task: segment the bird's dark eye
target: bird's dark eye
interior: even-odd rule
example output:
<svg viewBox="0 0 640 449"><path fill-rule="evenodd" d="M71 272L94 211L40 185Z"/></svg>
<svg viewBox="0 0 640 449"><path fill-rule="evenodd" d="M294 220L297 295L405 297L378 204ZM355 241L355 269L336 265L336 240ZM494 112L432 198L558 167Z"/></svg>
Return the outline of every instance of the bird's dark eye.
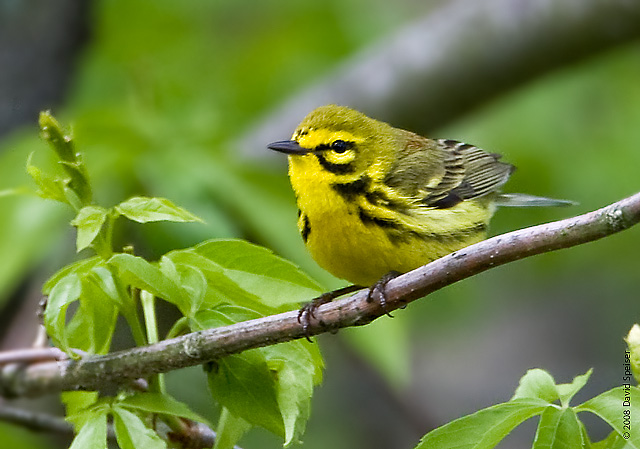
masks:
<svg viewBox="0 0 640 449"><path fill-rule="evenodd" d="M342 140L335 140L331 145L331 149L335 151L337 153L344 153L348 148L348 143Z"/></svg>

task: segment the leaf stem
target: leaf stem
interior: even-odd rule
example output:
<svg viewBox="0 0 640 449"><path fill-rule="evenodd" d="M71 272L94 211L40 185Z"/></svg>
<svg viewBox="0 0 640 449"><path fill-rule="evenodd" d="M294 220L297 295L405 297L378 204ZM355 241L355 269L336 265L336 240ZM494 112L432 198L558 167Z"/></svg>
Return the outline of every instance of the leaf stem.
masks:
<svg viewBox="0 0 640 449"><path fill-rule="evenodd" d="M146 290L140 290L140 297L145 323L147 339L150 344L158 343L159 340L157 326L157 320L155 310L155 296ZM166 394L166 388L164 374L160 373L152 376L150 380L150 391Z"/></svg>

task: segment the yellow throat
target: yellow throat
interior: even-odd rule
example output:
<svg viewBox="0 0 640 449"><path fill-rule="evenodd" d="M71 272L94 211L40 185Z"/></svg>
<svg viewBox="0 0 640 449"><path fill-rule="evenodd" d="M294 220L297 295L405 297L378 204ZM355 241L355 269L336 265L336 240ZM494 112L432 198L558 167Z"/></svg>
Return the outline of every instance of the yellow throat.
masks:
<svg viewBox="0 0 640 449"><path fill-rule="evenodd" d="M495 201L524 205L525 200L536 199L544 205L559 205L562 201L524 195L499 195L499 190L514 169L512 165L499 161L498 155L488 153L474 146L450 140L432 140L373 119L346 107L327 105L312 111L300 124L289 141L273 142L268 148L289 154L289 174L299 210L298 228L307 247L318 264L336 276L358 285L371 285L391 271L404 273L485 238L489 221L495 209Z"/></svg>

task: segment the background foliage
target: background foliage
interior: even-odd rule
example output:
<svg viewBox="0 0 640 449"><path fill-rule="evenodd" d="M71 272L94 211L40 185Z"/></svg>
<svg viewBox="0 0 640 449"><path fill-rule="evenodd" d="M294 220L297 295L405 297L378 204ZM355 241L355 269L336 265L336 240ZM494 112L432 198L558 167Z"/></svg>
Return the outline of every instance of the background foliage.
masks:
<svg viewBox="0 0 640 449"><path fill-rule="evenodd" d="M318 268L306 254L295 229L295 207L282 160L260 158L265 148L235 148L230 143L277 103L330 72L331 68L371 42L384 38L417 15L426 14L434 3L351 0L320 2L190 2L94 1L90 17L90 40L81 55L64 105L54 113L65 123L72 121L74 134L90 168L99 204L114 205L134 194L167 197L203 218L207 224L186 226L167 224L130 225L119 245L135 243L137 250L151 257L213 237L241 237L266 246L299 264L328 288L342 285ZM638 229L596 243L508 265L433 295L434 301L423 301L367 327L320 339L328 362L325 382L316 393L304 447L412 447L425 430L510 397L521 375L530 367L547 368L559 381L569 382L575 375L595 367L585 398L619 383L624 345L622 339L638 315ZM633 45L553 73L465 115L436 135L466 141L502 154L519 167L507 190L573 199L581 203L572 210L504 210L495 217L493 231L497 233L590 210L637 191L640 131L640 46ZM66 211L32 198L8 197L0 200L0 303L7 305L75 256ZM0 141L0 189L28 184L24 161L31 152L42 148L34 123ZM169 388L213 422L217 412L193 384L190 370L169 375ZM2 424L0 435L20 442L23 447L50 447L51 443ZM248 436L245 447L278 447L282 443L259 429ZM520 439L531 442L534 428L524 429L502 445L516 448ZM47 165L45 151L34 156L38 164Z"/></svg>

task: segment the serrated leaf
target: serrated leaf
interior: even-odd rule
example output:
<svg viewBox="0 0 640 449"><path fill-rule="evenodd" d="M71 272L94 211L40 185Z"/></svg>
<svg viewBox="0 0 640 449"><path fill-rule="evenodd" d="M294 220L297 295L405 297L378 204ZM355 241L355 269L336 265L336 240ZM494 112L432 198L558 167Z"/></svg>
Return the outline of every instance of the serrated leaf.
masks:
<svg viewBox="0 0 640 449"><path fill-rule="evenodd" d="M240 417L255 425L260 425L283 437L286 445L298 442L303 433L309 416L311 398L314 386L320 383L322 379L323 362L318 347L306 341L295 341L253 350L250 360L243 364L235 359L232 366L224 365L226 358L220 361L217 371L209 374L213 392L213 381L218 389L228 393L230 387L225 388L224 382L214 376L226 375L236 392L235 400L258 404L260 399L255 400L250 397L254 390L253 378L261 378L263 383L262 390L268 395L268 399L263 406L272 412L280 415L277 420L274 415L269 427L263 423L258 422L251 416L259 412L247 407L240 410L233 405L220 401L217 394L213 396L235 416ZM258 317L256 312L232 305L221 305L213 309L200 311L191 323L197 323L194 330L221 326ZM274 421L284 428L282 433L274 431ZM275 396L275 410L271 396Z"/></svg>
<svg viewBox="0 0 640 449"><path fill-rule="evenodd" d="M65 192L67 181L47 174L42 170L36 166L31 164L32 155L30 155L27 161L26 171L37 185L39 189L37 193L40 197L66 203L68 202Z"/></svg>
<svg viewBox="0 0 640 449"><path fill-rule="evenodd" d="M72 263L62 268L47 280L43 286L42 290L44 295L49 295L53 287L63 278L71 273L82 274L87 272L97 265L101 264L103 262L101 258L97 256L94 256L89 258L80 260Z"/></svg>
<svg viewBox="0 0 640 449"><path fill-rule="evenodd" d="M63 391L60 395L61 400L65 407L66 417L66 421L71 422L77 431L83 425L87 418L83 412L88 410L99 398L99 393L91 391Z"/></svg>
<svg viewBox="0 0 640 449"><path fill-rule="evenodd" d="M284 344L276 345L263 348L269 368L276 374L277 392L277 399L284 424L285 436L285 446L300 442L310 414L311 399L314 387L322 381L322 363L318 364L319 352L317 356L311 352L318 351L317 345L311 345L302 341L294 341Z"/></svg>
<svg viewBox="0 0 640 449"><path fill-rule="evenodd" d="M559 399L559 394L557 390L555 382L552 376L546 371L539 369L530 369L520 380L519 384L512 399L523 399L527 398L534 399L540 399L545 401L551 403Z"/></svg>
<svg viewBox="0 0 640 449"><path fill-rule="evenodd" d="M136 222L143 223L161 221L184 222L203 222L200 218L180 207L176 205L166 198L137 197L133 197L116 206L115 210L122 215Z"/></svg>
<svg viewBox="0 0 640 449"><path fill-rule="evenodd" d="M589 379L591 375L593 370L591 368L586 374L576 376L573 381L569 384L560 384L556 386L559 396L560 400L563 406L568 407L570 401L573 397L579 391L585 386Z"/></svg>
<svg viewBox="0 0 640 449"><path fill-rule="evenodd" d="M638 387L625 385L612 389L597 396L574 408L577 412L588 411L597 415L605 421L617 432L622 436L626 436L625 440L635 448L640 449L640 432L636 431L640 428L640 390ZM628 415L630 420L628 429L624 427L623 418L623 414L625 410L629 411Z"/></svg>
<svg viewBox="0 0 640 449"><path fill-rule="evenodd" d="M201 306L203 310L209 309L218 305L223 302L232 303L254 309L258 309L262 308L261 313L266 314L274 310L260 302L260 298L246 291L239 286L225 275L224 269L212 261L190 249L184 250L172 251L165 256L173 261L175 266L186 267L191 267L198 270L206 277L207 287Z"/></svg>
<svg viewBox="0 0 640 449"><path fill-rule="evenodd" d="M70 161L58 161L70 178L66 185L65 194L70 203L80 207L91 204L92 198L92 192L86 168L82 160L80 152L74 156L78 159L72 162Z"/></svg>
<svg viewBox="0 0 640 449"><path fill-rule="evenodd" d="M312 299L322 292L322 288L292 263L275 255L268 249L239 240L211 240L202 243L191 249L171 252L167 255L177 264L182 263L189 264L200 269L211 283L210 277L225 277L231 283L251 295L259 298L264 303L272 307L295 304Z"/></svg>
<svg viewBox="0 0 640 449"><path fill-rule="evenodd" d="M188 317L193 317L202 305L206 295L208 286L206 276L198 269L188 265L182 265L176 266L170 258L163 256L160 261L159 266L162 273L173 281L176 285L180 285L185 294L189 297L189 310L183 311L183 314Z"/></svg>
<svg viewBox="0 0 640 449"><path fill-rule="evenodd" d="M157 433L145 425L137 415L121 407L113 406L113 421L117 442L121 449L165 449L167 446L164 440L159 437Z"/></svg>
<svg viewBox="0 0 640 449"><path fill-rule="evenodd" d="M69 305L79 299L82 291L81 281L78 275L74 273L70 273L53 286L49 295L44 315L44 324L48 334L59 347L66 351L70 349L67 343L67 338L65 330L66 318L66 312Z"/></svg>
<svg viewBox="0 0 640 449"><path fill-rule="evenodd" d="M570 408L559 408L552 406L548 406L542 414L536 433L533 449L580 449L585 447L581 425L574 411Z"/></svg>
<svg viewBox="0 0 640 449"><path fill-rule="evenodd" d="M71 137L65 134L61 126L49 112L45 111L40 114L39 122L42 136L50 145L58 157L60 164L68 175L70 179L65 184L65 196L68 202L76 207L88 206L91 202L92 194L87 171L80 154L75 151Z"/></svg>
<svg viewBox="0 0 640 449"><path fill-rule="evenodd" d="M69 449L107 449L107 411L103 409L98 409L92 413L89 419L88 418L74 439Z"/></svg>
<svg viewBox="0 0 640 449"><path fill-rule="evenodd" d="M104 261L96 258L81 261L66 267L51 278L45 285L45 294L49 293L49 297L45 311L45 326L49 334L57 344L67 351L71 348L79 349L92 354L103 354L108 352L115 328L118 312L122 305L111 274L104 265ZM69 304L77 300L80 304L69 321L67 314Z"/></svg>
<svg viewBox="0 0 640 449"><path fill-rule="evenodd" d="M87 282L93 283L97 289L101 291L107 301L111 302L119 307L123 307L124 306L121 293L119 292L112 272L105 266L105 262L100 259L100 263L92 267L86 274Z"/></svg>
<svg viewBox="0 0 640 449"><path fill-rule="evenodd" d="M247 308L229 304L220 304L212 308L199 311L197 315L192 319L193 325L192 330L196 331L224 326L240 322L258 318L263 316L258 312Z"/></svg>
<svg viewBox="0 0 640 449"><path fill-rule="evenodd" d="M615 431L614 431L609 434L607 438L598 442L591 444L591 449L634 449L636 448L629 443Z"/></svg>
<svg viewBox="0 0 640 449"><path fill-rule="evenodd" d="M71 139L66 136L60 124L49 111L41 111L39 115L39 124L42 136L52 147L58 156L60 160L67 161L75 161L76 156Z"/></svg>
<svg viewBox="0 0 640 449"><path fill-rule="evenodd" d="M260 426L281 437L285 437L284 425L278 403L276 382L264 356L259 350L249 350L237 355L232 355L219 360L207 373L210 391L214 399L234 415L243 419L255 426Z"/></svg>
<svg viewBox="0 0 640 449"><path fill-rule="evenodd" d="M71 224L77 228L77 253L89 246L100 232L108 214L108 211L100 206L90 205L82 208L71 222Z"/></svg>
<svg viewBox="0 0 640 449"><path fill-rule="evenodd" d="M216 431L215 443L213 449L233 449L235 445L241 438L251 427L251 425L243 419L231 414L228 409L223 408L221 412Z"/></svg>
<svg viewBox="0 0 640 449"><path fill-rule="evenodd" d="M146 290L156 296L174 304L178 307L183 314L188 313L190 306L188 298L176 283L162 272L158 266L150 263L143 258L127 254L116 254L109 259L108 264L118 269L120 275L124 282L135 287Z"/></svg>
<svg viewBox="0 0 640 449"><path fill-rule="evenodd" d="M543 412L549 406L547 402L540 399L517 399L504 403L495 405L451 422L430 432L422 438L416 449L489 449L494 447L517 426L528 419Z"/></svg>
<svg viewBox="0 0 640 449"><path fill-rule="evenodd" d="M121 304L117 295L111 274L105 267L94 267L90 272L81 275L82 293L80 300L80 306L66 327L65 332L69 347L80 349L90 354L106 354L109 350L113 335L115 331L117 317Z"/></svg>
<svg viewBox="0 0 640 449"><path fill-rule="evenodd" d="M185 404L166 394L156 393L139 393L127 397L118 402L119 406L151 413L172 415L177 416L206 424L210 426L206 419L194 412Z"/></svg>

